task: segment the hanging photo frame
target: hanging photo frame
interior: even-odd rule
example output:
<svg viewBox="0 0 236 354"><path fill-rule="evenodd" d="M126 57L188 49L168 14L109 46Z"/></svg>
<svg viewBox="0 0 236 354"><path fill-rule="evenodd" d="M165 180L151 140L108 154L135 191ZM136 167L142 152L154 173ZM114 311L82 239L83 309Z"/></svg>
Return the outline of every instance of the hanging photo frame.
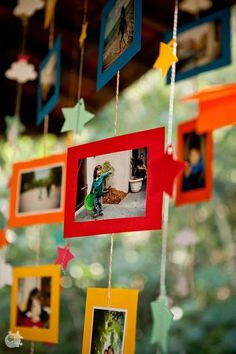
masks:
<svg viewBox="0 0 236 354"><path fill-rule="evenodd" d="M64 230L64 238L121 232L161 229L162 219L162 191L154 191L153 184L149 181L157 179L158 170L152 162L156 159L163 157L164 153L164 127L107 139L83 145L76 146L68 149L66 196Z"/></svg>
<svg viewBox="0 0 236 354"><path fill-rule="evenodd" d="M176 189L175 204L176 206L200 202L202 202L210 199L212 192L212 178L213 148L212 133L210 132L199 134L197 131L197 119L182 123L178 127L178 159L184 160L187 165L184 171L177 178Z"/></svg>
<svg viewBox="0 0 236 354"><path fill-rule="evenodd" d="M124 354L135 353L135 339L137 314L138 290L134 289L110 289L110 306L108 306L108 297L109 289L89 288L87 292L84 329L83 339L82 354L94 354L99 352L104 353L117 353Z"/></svg>
<svg viewBox="0 0 236 354"><path fill-rule="evenodd" d="M47 55L41 63L39 67L39 74L37 96L37 117L36 124L39 125L42 123L46 115L50 113L56 105L59 99L60 89L60 76L61 44L61 38L62 37L58 36L53 46L50 50Z"/></svg>
<svg viewBox="0 0 236 354"><path fill-rule="evenodd" d="M62 222L64 218L65 187L66 167L66 154L59 154L35 160L20 162L13 165L13 170L11 182L10 204L9 227L20 227L34 224Z"/></svg>
<svg viewBox="0 0 236 354"><path fill-rule="evenodd" d="M97 82L96 88L98 92L124 65L126 65L132 58L141 48L141 35L142 13L142 0L109 0L103 9L101 23L99 47L98 63Z"/></svg>
<svg viewBox="0 0 236 354"><path fill-rule="evenodd" d="M177 53L178 61L176 64L176 81L188 78L199 74L205 72L222 67L231 63L231 49L230 45L231 41L230 16L230 8L226 8L183 26L180 26L177 31ZM167 43L172 39L172 32L165 33L164 41ZM170 72L167 78L167 82L170 83Z"/></svg>
<svg viewBox="0 0 236 354"><path fill-rule="evenodd" d="M37 341L51 343L57 343L59 338L59 308L60 286L60 265L42 265L44 266L24 267L13 268L13 283L11 297L11 303L10 330L14 333L19 331L25 340Z"/></svg>

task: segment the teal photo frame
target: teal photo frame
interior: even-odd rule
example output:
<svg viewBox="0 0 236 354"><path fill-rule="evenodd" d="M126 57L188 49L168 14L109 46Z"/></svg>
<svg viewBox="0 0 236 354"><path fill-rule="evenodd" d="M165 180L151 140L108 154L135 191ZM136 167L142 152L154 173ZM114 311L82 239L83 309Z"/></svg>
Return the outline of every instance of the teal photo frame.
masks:
<svg viewBox="0 0 236 354"><path fill-rule="evenodd" d="M228 7L183 26L179 27L177 33L177 53L179 61L176 65L176 82L199 74L231 64L231 50L230 46L231 38L230 13L230 8ZM172 38L172 32L167 32L164 37L164 40L167 44ZM167 78L167 83L170 83L170 72ZM186 51L183 50L185 45Z"/></svg>
<svg viewBox="0 0 236 354"><path fill-rule="evenodd" d="M37 119L36 124L39 125L43 122L46 115L50 113L57 104L59 99L60 91L60 70L61 62L60 64L61 58L61 38L62 37L58 36L53 46L50 50L47 55L41 63L39 67L39 74L37 96ZM50 86L49 91L46 98L44 96L43 82L43 78L44 72L48 77L47 69L51 64L54 65L54 78L55 82Z"/></svg>
<svg viewBox="0 0 236 354"><path fill-rule="evenodd" d="M109 0L103 9L102 14L99 48L97 79L96 90L98 91L120 70L124 67L141 48L141 36L142 14L142 0Z"/></svg>

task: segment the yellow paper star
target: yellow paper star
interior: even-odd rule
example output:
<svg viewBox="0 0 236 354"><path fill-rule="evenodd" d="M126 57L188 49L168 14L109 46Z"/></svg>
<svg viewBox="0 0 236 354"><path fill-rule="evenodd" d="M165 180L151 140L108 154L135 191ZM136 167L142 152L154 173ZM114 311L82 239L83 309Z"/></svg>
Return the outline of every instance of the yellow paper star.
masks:
<svg viewBox="0 0 236 354"><path fill-rule="evenodd" d="M174 40L173 40L167 44L162 42L160 44L160 50L159 55L153 66L153 68L162 70L161 71L161 73L164 79L165 75L166 76L168 71L172 64L178 62L178 58L177 57L173 52L173 46L176 41Z"/></svg>
<svg viewBox="0 0 236 354"><path fill-rule="evenodd" d="M86 23L83 23L81 33L79 38L80 48L82 48L84 44L84 42L87 37L87 30L88 22L84 22Z"/></svg>

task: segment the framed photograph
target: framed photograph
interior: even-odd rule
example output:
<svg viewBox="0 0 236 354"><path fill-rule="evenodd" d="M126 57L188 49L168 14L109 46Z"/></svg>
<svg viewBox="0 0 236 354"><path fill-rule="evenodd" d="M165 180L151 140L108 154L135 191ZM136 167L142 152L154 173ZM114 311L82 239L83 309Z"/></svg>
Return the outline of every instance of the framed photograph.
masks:
<svg viewBox="0 0 236 354"><path fill-rule="evenodd" d="M87 291L87 297L83 339L82 354L94 354L98 353L107 354L116 354L114 353L124 354L135 353L135 338L136 326L137 312L138 290L120 289L111 289L110 297L110 306L108 306L108 289L90 288Z"/></svg>
<svg viewBox="0 0 236 354"><path fill-rule="evenodd" d="M66 199L65 209L64 238L131 231L161 229L162 217L162 193L152 193L150 178L155 179L158 172L153 166L152 161L164 155L164 128L159 128L104 140L74 147L68 149Z"/></svg>
<svg viewBox="0 0 236 354"><path fill-rule="evenodd" d="M109 0L102 11L102 15L99 48L97 82L97 91L103 87L121 68L129 62L132 58L141 48L141 33L142 11L142 0Z"/></svg>
<svg viewBox="0 0 236 354"><path fill-rule="evenodd" d="M208 132L209 133L198 134L196 129L197 119L178 125L178 159L186 161L187 165L182 174L177 178L176 199L175 201L176 205L190 204L191 203L202 202L210 199L212 192L212 173L213 149L212 134Z"/></svg>
<svg viewBox="0 0 236 354"><path fill-rule="evenodd" d="M46 115L50 113L56 105L59 99L60 87L60 65L61 38L58 36L53 46L40 65L39 68L38 91L37 92L37 119L36 124L39 125L42 123Z"/></svg>
<svg viewBox="0 0 236 354"><path fill-rule="evenodd" d="M58 343L59 315L60 278L60 265L43 265L45 266L25 267L13 268L13 283L11 297L11 305L10 330L15 333L18 330L25 340L40 341L50 343Z"/></svg>
<svg viewBox="0 0 236 354"><path fill-rule="evenodd" d="M45 158L17 163L13 165L13 171L11 183L10 204L10 208L9 225L12 227L18 227L40 223L49 223L62 222L64 218L65 186L66 168L66 154L61 154L59 155L55 155Z"/></svg>
<svg viewBox="0 0 236 354"><path fill-rule="evenodd" d="M230 45L231 41L230 18L230 8L222 10L178 28L177 37L177 55L179 60L176 64L176 81L188 78L189 77L227 65L231 63L231 50ZM167 33L165 36L165 41L169 41L172 37L172 33ZM170 84L170 73L167 80Z"/></svg>

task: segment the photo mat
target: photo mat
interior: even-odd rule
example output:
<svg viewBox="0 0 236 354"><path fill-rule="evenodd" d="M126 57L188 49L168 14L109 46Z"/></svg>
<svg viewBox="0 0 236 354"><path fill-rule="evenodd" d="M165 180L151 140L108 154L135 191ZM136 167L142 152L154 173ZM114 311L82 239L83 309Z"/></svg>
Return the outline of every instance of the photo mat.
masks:
<svg viewBox="0 0 236 354"><path fill-rule="evenodd" d="M109 0L102 11L102 18L100 34L98 63L97 84L96 88L98 92L124 65L126 65L132 58L141 48L141 32L142 10L142 0Z"/></svg>
<svg viewBox="0 0 236 354"><path fill-rule="evenodd" d="M213 152L212 133L205 133L199 134L197 131L197 121L195 118L194 120L180 124L178 127L178 159L186 162L186 166L183 172L177 178L176 189L175 204L180 205L201 202L209 199L212 192L212 174Z"/></svg>
<svg viewBox="0 0 236 354"><path fill-rule="evenodd" d="M66 198L65 207L64 238L87 236L117 232L148 230L161 228L162 220L161 216L163 192L153 192L150 177L155 179L158 172L152 162L164 155L164 127L107 139L74 147L68 149ZM99 165L99 171L95 171ZM143 159L141 162L140 155Z"/></svg>
<svg viewBox="0 0 236 354"><path fill-rule="evenodd" d="M10 330L14 333L18 331L23 336L24 340L39 341L50 343L57 343L59 338L59 308L60 286L60 265L42 265L44 266L24 267L18 267L13 269L13 283L11 295L11 299Z"/></svg>
<svg viewBox="0 0 236 354"><path fill-rule="evenodd" d="M63 221L64 213L66 173L66 154L61 154L57 155L54 155L44 158L17 163L13 165L13 170L11 183L10 206L10 210L9 225L12 227L25 226L40 223L51 223Z"/></svg>
<svg viewBox="0 0 236 354"><path fill-rule="evenodd" d="M105 288L87 288L86 307L84 321L84 328L82 350L82 354L90 354L94 353L109 354L126 354L135 353L135 347L136 325L137 315L138 293L138 289L110 289L110 296L108 295L109 290Z"/></svg>
<svg viewBox="0 0 236 354"><path fill-rule="evenodd" d="M42 62L39 67L39 77L38 81L37 102L37 117L36 124L39 125L42 123L46 115L50 113L56 105L59 99L60 89L60 67L61 53L60 55L61 47L61 37L59 36L56 40L53 46L45 58Z"/></svg>
<svg viewBox="0 0 236 354"><path fill-rule="evenodd" d="M230 8L222 10L178 28L177 35L177 40L178 44L177 51L178 62L176 64L176 81L197 75L203 72L209 71L227 65L231 64L231 52L230 43L231 39L230 24ZM165 41L168 42L172 39L172 33L169 32L165 34ZM167 82L170 83L170 73L167 78Z"/></svg>

